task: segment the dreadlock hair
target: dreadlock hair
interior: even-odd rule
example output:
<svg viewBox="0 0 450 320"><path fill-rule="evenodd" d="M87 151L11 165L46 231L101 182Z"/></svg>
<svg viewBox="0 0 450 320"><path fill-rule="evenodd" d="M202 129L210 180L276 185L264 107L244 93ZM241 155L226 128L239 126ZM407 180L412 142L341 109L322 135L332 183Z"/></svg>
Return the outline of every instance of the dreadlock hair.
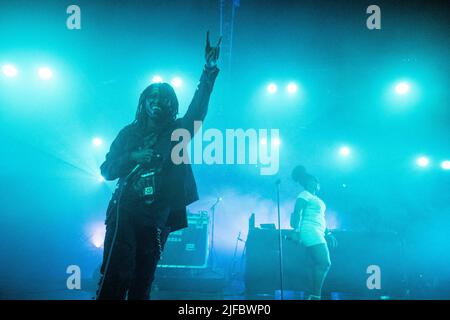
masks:
<svg viewBox="0 0 450 320"><path fill-rule="evenodd" d="M137 109L133 123L135 123L140 127L144 127L146 123L146 119L147 117L144 104L145 100L148 96L153 88L156 87L159 89L161 96L167 98L170 102L170 110L163 110L163 112L167 112L171 120L175 120L177 116L178 112L179 103L177 97L173 88L170 84L166 83L153 83L146 87L141 94L139 100Z"/></svg>

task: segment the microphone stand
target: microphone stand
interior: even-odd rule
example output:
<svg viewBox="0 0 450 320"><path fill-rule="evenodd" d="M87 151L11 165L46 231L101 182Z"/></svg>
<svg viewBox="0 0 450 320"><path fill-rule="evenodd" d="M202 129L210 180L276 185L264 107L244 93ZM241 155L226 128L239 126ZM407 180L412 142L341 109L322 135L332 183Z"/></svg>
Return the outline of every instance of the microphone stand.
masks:
<svg viewBox="0 0 450 320"><path fill-rule="evenodd" d="M279 192L281 180L279 178L276 182L277 190L277 207L278 219L278 223L279 235L278 233L279 239L279 256L280 276L280 296L281 300L284 300L283 283L283 263L282 242L282 234L281 227L280 206L280 192Z"/></svg>
<svg viewBox="0 0 450 320"><path fill-rule="evenodd" d="M232 281L235 275L235 273L236 259L239 241L243 241L241 238L241 233L240 231L237 237L236 242L236 243L235 247L232 261L231 266L229 272L229 279Z"/></svg>
<svg viewBox="0 0 450 320"><path fill-rule="evenodd" d="M214 235L215 215L215 209L218 204L221 200L221 199L219 196L216 201L210 208L211 212L212 212L211 221L211 237L210 252L209 257L211 268L213 271L214 269Z"/></svg>

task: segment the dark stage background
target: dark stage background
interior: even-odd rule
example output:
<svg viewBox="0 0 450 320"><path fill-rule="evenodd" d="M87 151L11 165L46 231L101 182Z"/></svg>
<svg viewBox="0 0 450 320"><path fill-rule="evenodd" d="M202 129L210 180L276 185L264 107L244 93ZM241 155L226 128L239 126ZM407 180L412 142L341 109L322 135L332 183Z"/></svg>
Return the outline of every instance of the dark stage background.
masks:
<svg viewBox="0 0 450 320"><path fill-rule="evenodd" d="M204 128L280 129L280 166L277 175L263 176L256 165L193 165L201 199L188 209L192 212L207 211L211 218L211 208L218 196L222 198L215 211L213 265L194 270L158 270L160 290L156 297L170 299L183 298L178 288L164 290L164 281L210 277L232 297L245 297L245 261L244 242L247 238L249 217L255 212L255 225L277 223L275 180L281 179L280 192L282 229L289 229L289 216L300 188L290 178L291 169L298 164L304 164L321 182L320 196L327 203L327 225L343 236L358 233L365 237L341 241L341 260L356 261L363 257L348 255L352 252L383 257L392 243L370 235L385 233L394 234L402 243L402 255L394 255L403 268L402 288L393 298L450 298L450 206L449 201L450 171L440 168L441 162L450 158L449 137L450 114L449 101L449 7L447 1L302 1L248 0L235 1L234 22L230 16L232 1L227 1L221 21L220 0L130 1L0 1L0 64L13 63L18 69L17 77L0 76L0 180L2 185L0 196L0 299L87 299L92 296L102 252L101 244L105 210L115 183L100 181L99 166L118 131L133 120L139 95L157 73L167 80L177 75L184 81L177 91L182 115L188 106L202 69L205 32L209 29L213 43L222 32L225 36L219 65L221 72L216 83ZM70 265L81 266L82 290L71 291L66 288L66 268ZM366 28L367 7L376 3L381 9L381 31ZM68 30L66 8L75 3L81 8L81 30ZM367 275L356 277L350 267L336 258L340 281L365 281ZM403 100L391 91L397 81L409 81L412 93ZM53 69L53 79L43 82L34 73L41 64ZM288 96L283 88L290 80L298 83L296 96ZM418 167L415 161L420 156L430 157L429 167ZM269 82L278 83L277 95L269 95L265 89ZM346 286L350 298L365 298L354 287ZM190 297L222 298L223 294L201 295L193 288ZM341 157L338 149L343 145L350 146L350 157ZM259 262L262 281L274 274L263 274L269 266ZM104 143L96 147L92 144L93 137L100 137ZM276 294L256 297L277 298ZM329 282L327 292L335 291Z"/></svg>

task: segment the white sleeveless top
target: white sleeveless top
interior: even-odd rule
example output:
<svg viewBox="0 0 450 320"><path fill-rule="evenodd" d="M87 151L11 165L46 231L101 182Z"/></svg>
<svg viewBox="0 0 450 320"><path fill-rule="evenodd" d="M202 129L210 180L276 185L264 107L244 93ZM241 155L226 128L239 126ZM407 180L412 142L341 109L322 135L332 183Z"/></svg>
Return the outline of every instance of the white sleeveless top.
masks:
<svg viewBox="0 0 450 320"><path fill-rule="evenodd" d="M312 194L308 191L304 190L297 196L307 202L306 207L302 211L301 221L300 224L300 228L307 227L312 227L321 231L321 232L325 232L326 227L325 214L326 206L324 202L317 196Z"/></svg>

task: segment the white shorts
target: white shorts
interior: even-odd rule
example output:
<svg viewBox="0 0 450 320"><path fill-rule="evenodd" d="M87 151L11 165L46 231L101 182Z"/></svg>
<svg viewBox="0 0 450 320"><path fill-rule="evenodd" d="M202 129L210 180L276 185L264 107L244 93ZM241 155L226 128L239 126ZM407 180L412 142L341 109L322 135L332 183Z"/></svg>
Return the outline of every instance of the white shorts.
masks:
<svg viewBox="0 0 450 320"><path fill-rule="evenodd" d="M325 244L327 243L324 235L324 231L320 228L318 228L310 226L301 226L299 232L300 230L300 240L302 244L306 247L308 247L320 244Z"/></svg>

